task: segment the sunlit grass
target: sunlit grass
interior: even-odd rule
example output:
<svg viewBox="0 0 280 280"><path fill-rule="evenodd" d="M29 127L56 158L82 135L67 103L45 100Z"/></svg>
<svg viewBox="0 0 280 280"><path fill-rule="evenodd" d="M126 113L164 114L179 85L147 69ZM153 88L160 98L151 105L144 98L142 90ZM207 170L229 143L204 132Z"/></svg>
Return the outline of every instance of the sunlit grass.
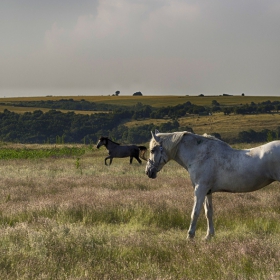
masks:
<svg viewBox="0 0 280 280"><path fill-rule="evenodd" d="M76 101L85 100L90 102L105 103L110 104L132 106L140 102L145 105L150 105L154 107L160 107L175 106L189 101L193 104L204 106L212 106L212 101L215 100L221 105L231 105L250 104L251 102L258 103L270 100L271 102L280 100L280 96L243 96L239 95L231 96L223 96L217 95L200 97L198 96L177 96L172 94L165 96L146 96L143 92L144 96L126 96L122 95L116 96L67 96L60 97L62 96L28 97L20 97L4 98L0 98L0 102L39 101L55 100L66 99L72 99Z"/></svg>
<svg viewBox="0 0 280 280"><path fill-rule="evenodd" d="M239 132L246 131L252 129L256 131L261 131L265 129L271 130L275 130L279 127L280 121L280 113L270 114L245 115L225 115L222 113L216 113L210 116L192 116L179 118L178 121L181 127L191 127L196 134L202 134L206 133L208 134L219 133L223 139L233 139L238 137ZM139 126L148 124L153 123L158 126L160 126L160 124L173 121L169 119L146 119L144 120L136 120L128 122L124 125L131 127ZM177 130L181 130L180 128Z"/></svg>
<svg viewBox="0 0 280 280"><path fill-rule="evenodd" d="M34 107L23 107L17 106L1 105L0 103L0 112L4 112L5 109L18 114L23 114L27 112L32 112L32 113L37 110L39 110L46 114L48 112L53 109L48 108ZM91 111L77 110L73 110L55 109L63 113L73 112L73 111L77 114L82 114L86 115L100 113L107 113L107 111ZM0 101L1 103L1 98Z"/></svg>

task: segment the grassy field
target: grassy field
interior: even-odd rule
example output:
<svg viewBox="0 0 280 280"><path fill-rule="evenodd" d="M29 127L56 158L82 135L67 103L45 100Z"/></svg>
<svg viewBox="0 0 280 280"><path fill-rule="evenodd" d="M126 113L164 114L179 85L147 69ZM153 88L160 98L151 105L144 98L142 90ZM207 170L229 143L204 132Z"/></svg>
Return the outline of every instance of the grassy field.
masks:
<svg viewBox="0 0 280 280"><path fill-rule="evenodd" d="M78 146L85 154L61 155L53 157L37 157L22 159L16 158L11 152L10 159L0 160L1 181L0 188L0 279L237 279L280 279L280 200L279 183L275 183L257 192L245 194L214 194L214 221L217 235L209 243L202 240L206 233L206 219L201 212L195 241L186 240L193 199L193 192L188 173L174 162L168 163L155 180L150 179L144 174L145 164L141 165L135 162L130 166L128 159L114 159L111 167L104 166L105 149L97 150L93 147ZM47 146L1 145L7 149L34 149L34 153L40 154L40 150Z"/></svg>
<svg viewBox="0 0 280 280"><path fill-rule="evenodd" d="M5 109L10 110L8 111L14 112L18 114L22 114L27 112L31 112L32 113L37 110L41 110L44 114L45 113L51 110L47 108L33 107L25 107L6 105L1 105L0 103L0 112L4 112ZM91 111L75 110L75 113L78 114L84 114L86 115L91 114L102 113L106 113L108 112L98 111ZM66 113L74 111L72 110L68 110L58 109L63 113Z"/></svg>
<svg viewBox="0 0 280 280"><path fill-rule="evenodd" d="M53 100L68 99L79 100L83 99L92 102L103 103L132 106L140 102L145 105L150 105L154 107L160 107L173 106L184 103L188 101L194 104L198 105L207 106L211 106L213 100L215 100L222 105L228 105L249 104L253 102L257 103L267 101L267 100L274 101L280 101L280 96L214 96L206 96L202 97L196 96L174 96L170 95L171 96L106 96L75 96L63 97L59 96L37 97L4 98L0 98L0 102L28 101Z"/></svg>
<svg viewBox="0 0 280 280"><path fill-rule="evenodd" d="M192 116L180 118L179 121L180 126L185 127L191 127L196 134L201 134L208 133L206 134L219 133L224 140L233 139L237 137L239 132L244 131L248 131L252 129L256 131L262 131L263 129L276 130L280 125L280 113L270 114L244 115L225 115L222 113L216 113L210 116ZM125 125L129 127L133 127L153 123L158 126L162 123L168 122L172 120L169 119L148 119L144 120L140 120L127 122Z"/></svg>

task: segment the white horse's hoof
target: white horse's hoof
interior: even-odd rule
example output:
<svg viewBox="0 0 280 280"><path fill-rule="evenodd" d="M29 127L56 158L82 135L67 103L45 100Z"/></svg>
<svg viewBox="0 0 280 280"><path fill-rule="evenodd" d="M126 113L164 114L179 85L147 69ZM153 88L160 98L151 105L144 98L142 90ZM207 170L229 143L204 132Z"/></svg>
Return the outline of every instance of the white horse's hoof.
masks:
<svg viewBox="0 0 280 280"><path fill-rule="evenodd" d="M206 235L204 239L206 241L210 241L214 236L214 234L208 234L210 235Z"/></svg>

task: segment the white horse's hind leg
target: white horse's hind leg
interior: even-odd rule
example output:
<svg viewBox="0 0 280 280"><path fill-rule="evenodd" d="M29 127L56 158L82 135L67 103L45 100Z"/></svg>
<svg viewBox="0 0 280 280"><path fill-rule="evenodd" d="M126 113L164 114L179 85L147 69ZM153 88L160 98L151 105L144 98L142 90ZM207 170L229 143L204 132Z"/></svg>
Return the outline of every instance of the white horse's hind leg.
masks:
<svg viewBox="0 0 280 280"><path fill-rule="evenodd" d="M195 187L194 196L194 204L191 216L191 222L188 233L188 238L192 238L195 236L196 224L206 195L205 190L202 190L202 188L198 186Z"/></svg>
<svg viewBox="0 0 280 280"><path fill-rule="evenodd" d="M214 231L213 218L212 220L213 214L213 209L212 198L212 194L206 195L204 203L205 215L207 219L207 233L205 238L208 239L210 239L213 235L214 237Z"/></svg>

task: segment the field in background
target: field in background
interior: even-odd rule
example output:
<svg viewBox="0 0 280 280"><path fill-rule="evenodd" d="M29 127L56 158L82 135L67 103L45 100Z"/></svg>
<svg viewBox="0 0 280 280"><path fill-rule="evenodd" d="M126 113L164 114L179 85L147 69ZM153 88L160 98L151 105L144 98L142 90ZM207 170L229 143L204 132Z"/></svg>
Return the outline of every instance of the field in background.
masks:
<svg viewBox="0 0 280 280"><path fill-rule="evenodd" d="M145 105L150 105L156 107L162 107L173 106L184 103L188 101L194 104L198 105L207 106L211 106L213 100L217 101L222 105L228 105L249 104L253 102L257 103L267 101L267 100L274 101L279 101L280 97L276 96L210 96L206 96L202 97L196 96L121 96L74 96L62 97L56 96L40 97L0 98L0 103L3 102L26 101L55 100L66 99L81 100L83 99L91 102L95 102L120 105L132 106L140 102Z"/></svg>
<svg viewBox="0 0 280 280"><path fill-rule="evenodd" d="M189 101L195 105L211 106L213 100L216 100L222 106L256 103L263 102L268 100L273 101L279 101L280 97L274 96L243 96L206 96L202 97L194 96L123 96L86 96L52 97L39 97L17 98L1 98L0 103L6 103L6 105L0 105L0 112L6 109L17 113L32 112L36 110L41 110L46 113L50 109L42 108L14 107L9 105L9 102L18 101L51 100L70 99L79 100L84 99L92 102L96 102L123 105L132 106L139 102L156 107L172 106ZM225 140L237 138L239 132L252 129L256 131L262 131L263 129L276 130L280 125L280 114L278 113L273 114L241 115L225 115L222 113L216 113L211 116L189 116L179 119L180 127L190 127L198 134L209 133L219 133ZM124 124L129 127L141 126L141 125L153 123L156 125L170 121L170 119L147 119L125 122ZM86 114L99 113L95 111L74 111L78 114ZM64 110L59 110L66 113L70 111Z"/></svg>
<svg viewBox="0 0 280 280"><path fill-rule="evenodd" d="M1 181L0 186L0 279L198 279L280 279L280 200L279 183L275 183L259 191L246 194L235 194L217 193L213 196L216 237L210 242L203 241L206 231L206 220L202 212L198 224L197 235L194 241L186 241L193 199L193 192L188 173L174 162L168 163L153 181L144 174L145 164L141 165L135 162L129 166L129 159L115 159L110 167L104 166L104 158L107 154L106 149L80 145L76 147L85 151L83 155L62 155L49 158L17 159L0 160ZM47 146L3 145L8 149L35 149L35 153ZM48 150L55 147L47 145Z"/></svg>
<svg viewBox="0 0 280 280"><path fill-rule="evenodd" d="M32 113L37 110L41 110L44 114L45 113L51 110L47 108L33 107L23 107L7 105L1 105L0 103L0 112L4 112L5 109L10 110L8 111L14 112L18 114L22 114L27 112L31 112ZM75 110L75 113L78 114L88 114L103 113L100 111L90 111ZM63 113L66 113L74 111L72 110L68 110L58 109Z"/></svg>
<svg viewBox="0 0 280 280"><path fill-rule="evenodd" d="M222 113L216 113L210 116L199 116L195 115L181 118L178 119L180 126L186 127L191 127L196 134L202 134L206 133L208 134L219 133L224 140L233 139L238 136L238 133L242 131L248 131L252 129L256 131L262 131L263 129L276 130L280 125L280 113L270 114L244 115L225 115ZM133 127L153 123L158 126L162 123L172 120L164 119L147 119L145 120L140 120L127 122L125 125L129 127Z"/></svg>

